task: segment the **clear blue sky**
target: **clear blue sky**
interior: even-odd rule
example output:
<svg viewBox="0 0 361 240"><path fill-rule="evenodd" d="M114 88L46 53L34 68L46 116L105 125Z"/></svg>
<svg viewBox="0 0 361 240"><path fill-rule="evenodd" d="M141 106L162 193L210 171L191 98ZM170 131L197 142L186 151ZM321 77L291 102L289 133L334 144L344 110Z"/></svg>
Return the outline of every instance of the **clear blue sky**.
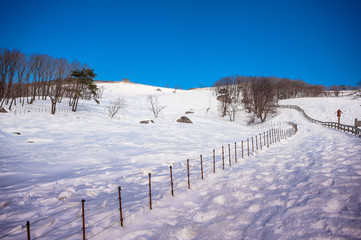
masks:
<svg viewBox="0 0 361 240"><path fill-rule="evenodd" d="M221 77L231 75L274 76L301 79L309 83L328 85L340 84L355 85L361 78L361 0L344 0L334 1L301 0L267 1L252 0L218 1L174 0L158 1L154 0L142 1L138 0L100 1L76 1L0 0L0 47L21 50L27 54L36 53L50 54L54 57L64 57L70 60L75 59L90 65L98 75L97 80L120 80L126 77L135 82L152 85L173 87L177 85L185 89L202 86L210 86Z"/></svg>

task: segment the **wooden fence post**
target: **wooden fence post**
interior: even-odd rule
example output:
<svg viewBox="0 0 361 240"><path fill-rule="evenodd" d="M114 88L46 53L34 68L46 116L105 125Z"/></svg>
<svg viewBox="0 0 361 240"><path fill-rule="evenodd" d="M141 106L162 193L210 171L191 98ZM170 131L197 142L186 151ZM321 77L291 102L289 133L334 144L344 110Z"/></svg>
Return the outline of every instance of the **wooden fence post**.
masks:
<svg viewBox="0 0 361 240"><path fill-rule="evenodd" d="M267 131L267 147L269 147L269 133L267 129L266 133Z"/></svg>
<svg viewBox="0 0 361 240"><path fill-rule="evenodd" d="M257 135L255 136L256 142L256 150L258 150L258 139L257 141L258 136Z"/></svg>
<svg viewBox="0 0 361 240"><path fill-rule="evenodd" d="M203 180L204 179L203 176L203 168L202 155L200 155L200 159L201 169L201 179Z"/></svg>
<svg viewBox="0 0 361 240"><path fill-rule="evenodd" d="M244 153L243 140L242 141L242 160L244 157Z"/></svg>
<svg viewBox="0 0 361 240"><path fill-rule="evenodd" d="M252 136L252 155L254 152L254 141Z"/></svg>
<svg viewBox="0 0 361 240"><path fill-rule="evenodd" d="M278 130L274 129L274 143L278 142L277 141L277 131Z"/></svg>
<svg viewBox="0 0 361 240"><path fill-rule="evenodd" d="M222 159L223 171L224 169L224 146L222 146Z"/></svg>
<svg viewBox="0 0 361 240"><path fill-rule="evenodd" d="M237 146L235 141L235 161L237 164Z"/></svg>
<svg viewBox="0 0 361 240"><path fill-rule="evenodd" d="M249 157L249 137L247 140L247 144L248 154Z"/></svg>
<svg viewBox="0 0 361 240"><path fill-rule="evenodd" d="M31 239L30 234L30 222L28 221L26 222L27 232L27 239L30 240Z"/></svg>
<svg viewBox="0 0 361 240"><path fill-rule="evenodd" d="M264 134L264 146L266 146L266 140L265 135L266 137L265 131Z"/></svg>
<svg viewBox="0 0 361 240"><path fill-rule="evenodd" d="M279 133L280 143L282 139L282 132L281 128Z"/></svg>
<svg viewBox="0 0 361 240"><path fill-rule="evenodd" d="M275 133L276 133L275 129L272 129L273 142L274 144L276 142L276 138Z"/></svg>
<svg viewBox="0 0 361 240"><path fill-rule="evenodd" d="M215 149L213 149L213 168L214 174L216 172L215 169Z"/></svg>
<svg viewBox="0 0 361 240"><path fill-rule="evenodd" d="M188 181L188 189L190 189L190 177L189 164L189 159L187 159L187 167Z"/></svg>
<svg viewBox="0 0 361 240"><path fill-rule="evenodd" d="M260 136L260 148L262 151L262 134L258 135Z"/></svg>
<svg viewBox="0 0 361 240"><path fill-rule="evenodd" d="M229 166L231 166L231 155L230 148L230 144L228 144L229 160Z"/></svg>
<svg viewBox="0 0 361 240"><path fill-rule="evenodd" d="M152 210L152 205L151 190L151 173L149 173L149 196L150 210Z"/></svg>
<svg viewBox="0 0 361 240"><path fill-rule="evenodd" d="M171 193L173 197L174 195L173 185L172 170L172 166L170 166L170 171L171 185Z"/></svg>
<svg viewBox="0 0 361 240"><path fill-rule="evenodd" d="M119 202L120 219L121 225L123 228L123 216L122 211L121 196L121 187L119 186L118 188Z"/></svg>
<svg viewBox="0 0 361 240"><path fill-rule="evenodd" d="M85 212L84 207L85 199L83 199L81 200L82 206L82 221L83 229L82 227L83 233L83 240L86 240L85 233L85 214L84 214Z"/></svg>

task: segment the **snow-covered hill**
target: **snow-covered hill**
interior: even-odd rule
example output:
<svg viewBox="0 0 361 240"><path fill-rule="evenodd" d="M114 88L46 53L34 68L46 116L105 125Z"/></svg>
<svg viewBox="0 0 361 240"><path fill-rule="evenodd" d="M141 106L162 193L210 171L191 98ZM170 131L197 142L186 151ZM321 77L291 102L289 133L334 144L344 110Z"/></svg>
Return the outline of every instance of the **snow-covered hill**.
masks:
<svg viewBox="0 0 361 240"><path fill-rule="evenodd" d="M81 235L80 200L85 199L87 239L305 239L327 238L356 239L361 237L361 163L360 159L361 145L360 139L348 134L307 122L299 112L291 109L282 109L263 125L246 126L248 117L245 111L240 111L234 123L221 118L217 110L217 101L211 89L178 90L126 83L99 83L105 89L100 106L87 100L80 103L92 111L76 112L60 112L53 116L48 113L31 111L21 115L0 114L0 237L12 232L6 239L24 239L26 232L20 227L30 220L32 238L41 237L45 239L79 239ZM343 112L341 123L353 125L354 118L361 118L361 101L345 98L324 98L320 99L299 99L283 100L280 104L295 104L300 106L313 118L326 121L337 121L335 111L340 108ZM241 159L241 141L265 132L269 127L287 129L286 120L298 124L299 133L289 138ZM125 97L126 107L115 118L109 119L106 107L118 96ZM155 119L149 108L148 95L158 96L159 103L167 107ZM228 143L232 148L232 168L227 166L224 172L221 167L221 147L224 146L228 155ZM118 186L122 187L124 217L124 228L119 226ZM148 173L152 173L153 210L148 209ZM172 164L174 171L175 197L170 197L169 168ZM187 190L186 159L191 159L191 190ZM199 154L203 154L205 180L200 180L199 167ZM177 118L187 115L194 124L176 123ZM212 160L213 148L217 157L217 172L213 175ZM238 147L238 164L234 162L234 141ZM48 107L51 103L38 101L34 107ZM143 120L152 120L156 123L139 124ZM67 108L67 103L63 102L58 108ZM30 106L16 106L17 111ZM195 113L186 115L187 110Z"/></svg>

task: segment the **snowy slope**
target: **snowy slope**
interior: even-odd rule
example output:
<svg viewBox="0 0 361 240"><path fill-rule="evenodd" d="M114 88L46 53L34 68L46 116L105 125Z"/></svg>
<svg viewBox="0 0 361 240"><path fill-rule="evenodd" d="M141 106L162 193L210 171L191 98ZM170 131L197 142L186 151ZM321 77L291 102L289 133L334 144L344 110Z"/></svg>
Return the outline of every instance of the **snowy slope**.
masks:
<svg viewBox="0 0 361 240"><path fill-rule="evenodd" d="M343 113L340 119L341 124L349 125L353 126L354 124L355 118L361 120L361 100L354 100L348 97L338 97L336 98L312 98L312 100L308 98L290 99L280 101L280 104L289 105L297 105L301 107L311 118L326 122L337 122L338 120L336 112L339 108Z"/></svg>
<svg viewBox="0 0 361 240"><path fill-rule="evenodd" d="M63 239L73 234L70 239L79 239L81 235L80 200L86 198L87 237L93 239L248 239L341 238L359 238L361 234L361 194L359 190L361 185L360 140L350 135L307 122L297 111L289 109L279 110L278 114L263 125L247 126L247 114L242 110L234 123L219 117L216 100L211 89L200 89L182 91L135 84L115 83L101 83L105 90L100 105L87 101L81 102L84 106L92 108L90 112L61 112L53 116L47 113L33 112L21 115L0 115L0 237L10 232L16 232L8 239L24 239L26 232L21 227L29 220L32 224L32 238L44 235L43 239ZM299 134L266 148L259 149L256 154L234 163L224 171L221 170L220 153L222 145L228 152L227 145L236 142L239 149L242 140L253 137L272 127L288 128L284 121L293 121L299 125ZM324 107L328 105L342 109L348 125L353 123L352 113L360 117L359 101L337 98L322 98L318 106L313 99L284 100L281 104L299 104L310 116L320 120L333 117L333 110ZM127 106L115 119L109 119L106 106L119 95L126 99ZM166 106L157 119L153 117L146 99L149 94L158 96L161 104ZM122 194L124 203L125 227L121 228L118 223L106 229L119 219L117 192L118 185L122 187ZM148 210L148 172L152 173L154 210ZM173 165L176 190L175 197L169 196L169 165ZM192 188L188 191L186 185L186 158L191 160ZM199 154L203 154L205 165L205 180L201 180L199 174ZM190 110L195 112L187 115L195 124L182 124L175 121ZM217 159L217 174L212 174L212 149L216 149ZM153 119L155 124L141 125L139 121ZM50 106L49 102L36 102L37 106ZM65 102L60 107L67 107Z"/></svg>

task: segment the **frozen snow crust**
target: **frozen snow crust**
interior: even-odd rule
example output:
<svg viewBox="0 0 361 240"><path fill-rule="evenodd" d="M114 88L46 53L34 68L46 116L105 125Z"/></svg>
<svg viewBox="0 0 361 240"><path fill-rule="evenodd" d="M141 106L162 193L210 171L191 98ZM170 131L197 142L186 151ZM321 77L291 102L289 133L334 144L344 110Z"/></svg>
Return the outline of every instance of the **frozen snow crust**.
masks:
<svg viewBox="0 0 361 240"><path fill-rule="evenodd" d="M361 146L359 138L339 131L311 123L299 112L292 109L279 109L278 114L263 125L246 126L247 112L241 111L237 116L236 122L232 123L219 117L216 100L210 89L200 89L185 91L160 88L135 84L113 83L103 83L105 90L100 106L83 100L84 107L92 110L75 113L61 112L53 116L47 113L31 111L21 115L0 115L0 239L26 239L26 220L31 222L31 239L82 239L81 199L85 199L86 239L359 239L361 235L361 165L360 160ZM340 123L352 125L355 117L361 119L360 102L346 98L325 98L321 99L300 99L282 100L281 104L300 105L310 117L324 121L336 121L335 111L339 108L344 112ZM241 157L241 143L271 128L289 129L288 120L298 125L298 134L258 150L254 147L255 153ZM105 106L119 95L124 96L129 104L117 119L109 119ZM167 106L157 119L152 118L146 98L149 94L158 95L161 103ZM121 186L124 227L119 224L118 186ZM194 114L187 115L194 123L188 125L175 122L179 117L191 109ZM149 211L148 186L148 173L152 173L152 199L153 209ZM173 167L175 197L170 194L169 165ZM187 176L186 159L190 159L190 179L191 189L187 190ZM222 170L221 146L225 148L225 171ZM203 157L204 181L200 175L200 153ZM141 125L139 120L153 119L155 124ZM34 107L48 107L51 103L38 101ZM216 152L216 174L213 173L213 148ZM228 143L231 147L232 167L228 161ZM234 156L234 142L237 142L237 165ZM18 111L28 107L16 106ZM65 101L60 107L67 108Z"/></svg>

